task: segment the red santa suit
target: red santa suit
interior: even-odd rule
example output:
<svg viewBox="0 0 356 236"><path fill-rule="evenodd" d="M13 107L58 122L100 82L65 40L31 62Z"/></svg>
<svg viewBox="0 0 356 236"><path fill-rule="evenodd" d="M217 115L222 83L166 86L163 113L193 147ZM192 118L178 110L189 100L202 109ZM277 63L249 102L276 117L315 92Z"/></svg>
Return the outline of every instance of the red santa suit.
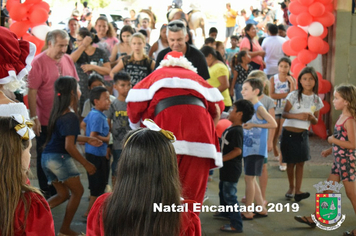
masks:
<svg viewBox="0 0 356 236"><path fill-rule="evenodd" d="M173 132L177 140L173 143L177 156L180 178L183 189L183 197L201 203L203 202L204 195L206 188L209 169L220 167L222 166L222 158L213 120L216 115L216 104L218 104L222 112L224 108L223 98L218 89L211 86L201 77L196 73L188 60L180 53L174 52L170 52L161 63L161 67L156 70L130 90L126 99L127 104L127 110L130 122L130 126L134 129L139 127L142 120L148 118L154 120L155 123L163 129L168 130ZM168 106L157 114L156 106L164 99L171 98L177 96L182 96L191 98L200 101L201 105L189 104L181 104Z"/></svg>

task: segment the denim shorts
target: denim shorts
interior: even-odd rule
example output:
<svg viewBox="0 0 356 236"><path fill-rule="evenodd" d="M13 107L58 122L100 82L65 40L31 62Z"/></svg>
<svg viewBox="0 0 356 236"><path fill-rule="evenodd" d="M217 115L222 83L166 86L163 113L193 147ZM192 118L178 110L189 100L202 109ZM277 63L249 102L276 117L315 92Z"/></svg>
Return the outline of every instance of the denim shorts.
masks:
<svg viewBox="0 0 356 236"><path fill-rule="evenodd" d="M63 182L72 177L76 177L81 175L80 174L75 164L73 159L69 154L53 153L42 153L42 157L41 164L43 170L48 180L48 184L51 184L53 181L58 180L59 182Z"/></svg>

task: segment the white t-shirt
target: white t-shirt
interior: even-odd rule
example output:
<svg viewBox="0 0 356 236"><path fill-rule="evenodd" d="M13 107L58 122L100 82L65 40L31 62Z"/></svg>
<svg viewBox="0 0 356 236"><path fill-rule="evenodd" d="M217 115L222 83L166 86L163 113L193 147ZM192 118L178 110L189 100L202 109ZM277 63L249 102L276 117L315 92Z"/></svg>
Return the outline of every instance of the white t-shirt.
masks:
<svg viewBox="0 0 356 236"><path fill-rule="evenodd" d="M315 94L311 95L304 95L303 93L300 101L298 101L298 90L295 90L288 94L289 95L285 98L291 103L292 107L289 112L289 113L293 114L304 113L309 113L313 114L324 106L319 96ZM283 126L284 127L293 127L308 130L310 125L310 121L305 121L297 119L285 119Z"/></svg>
<svg viewBox="0 0 356 236"><path fill-rule="evenodd" d="M285 55L282 49L282 46L286 39L279 36L269 36L264 39L262 44L262 48L266 53L265 57L264 58L266 65L266 69L265 67L264 72L268 75L273 75L278 73L278 62L281 58L285 56Z"/></svg>

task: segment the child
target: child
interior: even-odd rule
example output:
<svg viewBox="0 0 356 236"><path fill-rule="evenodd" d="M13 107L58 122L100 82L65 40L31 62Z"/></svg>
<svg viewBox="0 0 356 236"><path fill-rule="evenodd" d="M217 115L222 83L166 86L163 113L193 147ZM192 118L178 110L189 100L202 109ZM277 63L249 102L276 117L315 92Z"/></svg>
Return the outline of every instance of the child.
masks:
<svg viewBox="0 0 356 236"><path fill-rule="evenodd" d="M220 199L220 205L229 205L234 206L235 204L239 205L236 194L237 192L237 184L242 171L242 161L243 139L243 133L242 124L250 120L254 113L254 109L253 104L249 101L241 99L234 103L233 108L228 118L233 124L223 132L221 143L221 148L223 155L223 160L224 164L220 171L219 195ZM216 217L224 217L230 219L230 223L221 227L221 231L236 232L242 232L243 228L241 216L240 212L233 212L229 213L218 213L213 216Z"/></svg>
<svg viewBox="0 0 356 236"><path fill-rule="evenodd" d="M242 92L242 85L251 71L253 70L253 67L249 64L251 61L251 57L248 53L247 51L241 51L233 57L231 66L233 73L233 77L232 82L230 88L230 96L232 96L233 98L234 92L234 88L235 90L235 97L236 101L240 99L242 99L241 90Z"/></svg>
<svg viewBox="0 0 356 236"><path fill-rule="evenodd" d="M209 46L215 49L216 49L215 40L215 39L211 37L207 37L209 38L206 38L204 42L204 46Z"/></svg>
<svg viewBox="0 0 356 236"><path fill-rule="evenodd" d="M145 38L145 42L144 51L147 56L148 55L151 48L150 44L147 42L147 38L148 34L147 36L147 31L146 31L142 29L137 32L141 33L144 37Z"/></svg>
<svg viewBox="0 0 356 236"><path fill-rule="evenodd" d="M106 88L102 87L96 87L91 90L90 95L90 102L94 107L85 118L83 121L86 125L86 136L90 137L94 137L102 141L103 145L99 147L96 147L89 144L85 144L86 159L95 165L97 169L96 173L92 175L88 175L89 186L90 192L90 198L89 205L87 211L84 215L84 217L87 216L92 206L97 198L104 193L108 180L109 165L109 161L107 158L107 148L110 137L109 127L106 115L102 112L109 109L110 105L110 95Z"/></svg>
<svg viewBox="0 0 356 236"><path fill-rule="evenodd" d="M113 138L113 145L112 149L113 157L113 161L111 166L112 174L112 185L115 185L117 173L116 172L117 164L122 151L122 141L127 132L130 130L128 118L127 113L127 104L125 100L130 89L131 88L130 77L127 73L123 72L118 72L114 77L114 88L119 94L118 98L113 101L110 106L109 110L106 112L108 119L109 124ZM113 122L111 125L111 121Z"/></svg>
<svg viewBox="0 0 356 236"><path fill-rule="evenodd" d="M356 126L355 122L356 116L356 105L355 101L356 93L356 87L353 85L342 85L335 88L333 103L336 110L341 110L342 112L337 122L336 122L333 135L328 137L328 142L333 146L321 152L322 157L326 157L332 153L335 159L329 176L327 181L340 182L340 179L345 187L345 191L352 205L356 214L356 199L355 188L356 190L355 182L356 178L355 174L356 154L355 136L356 132ZM308 217L295 216L296 220L298 221L315 227L315 223ZM343 235L354 235L356 230L352 230L354 231Z"/></svg>
<svg viewBox="0 0 356 236"><path fill-rule="evenodd" d="M108 19L104 16L100 16L96 21L95 25L95 29L97 32L97 36L99 37L100 41L101 42L97 43L98 47L105 50L107 57L109 58L114 47L119 41L115 36L115 33L113 27L108 21Z"/></svg>
<svg viewBox="0 0 356 236"><path fill-rule="evenodd" d="M166 31L167 31L167 24L163 24L161 27L160 32L160 36L158 40L158 41L155 42L150 49L148 55L150 58L154 58L156 61L157 56L161 50L165 49L165 48L169 47Z"/></svg>
<svg viewBox="0 0 356 236"><path fill-rule="evenodd" d="M168 213L158 211L154 212L154 205L161 203L169 205L175 204L177 206L181 204L181 191L176 154L173 146L171 142L175 140L174 136L171 132L161 129L156 125L146 119L143 124L149 128L142 128L129 132L123 141L124 144L122 153L117 169L117 181L112 193L107 193L98 198L89 214L87 226L87 236L119 235L142 236L158 235L189 236L201 236L200 219L189 210L181 213L177 212L172 212Z"/></svg>
<svg viewBox="0 0 356 236"><path fill-rule="evenodd" d="M275 134L273 138L273 148L274 156L279 159L279 167L280 171L285 171L287 167L285 163L282 163L282 157L279 152L277 145L281 131L281 128L283 124L284 120L282 116L286 102L286 98L288 94L296 89L296 82L294 78L290 76L290 72L291 62L289 58L284 57L279 60L278 65L278 69L279 73L271 77L270 81L271 85L271 97L274 99L276 107L275 112L275 118L278 126L276 130L275 129Z"/></svg>
<svg viewBox="0 0 356 236"><path fill-rule="evenodd" d="M0 140L0 170L2 174L0 176L1 190L0 199L1 203L0 214L0 235L47 235L54 236L54 225L52 215L49 207L45 199L39 191L28 183L27 173L29 168L30 160L31 156L30 151L32 144L31 140L35 137L34 132L29 128L32 124L24 119L22 115L17 114L10 117L0 117L0 132L2 137Z"/></svg>
<svg viewBox="0 0 356 236"><path fill-rule="evenodd" d="M130 42L133 53L128 56L124 56L115 67L111 70L110 75L114 79L114 74L124 69L129 74L131 78L131 83L133 87L137 83L143 79L153 71L155 67L155 62L146 55L144 51L145 41L145 37L140 33L136 33L131 37Z"/></svg>
<svg viewBox="0 0 356 236"><path fill-rule="evenodd" d="M240 50L241 49L237 46L238 44L239 37L235 35L232 35L230 38L231 48L227 48L226 51L226 58L229 66L231 67L232 63L232 59L234 55L238 53Z"/></svg>
<svg viewBox="0 0 356 236"><path fill-rule="evenodd" d="M78 235L76 231L71 230L70 225L81 200L84 190L79 178L80 174L73 160L73 158L83 165L86 170L90 175L94 174L96 170L95 166L84 158L79 152L76 147L76 141L89 142L93 145L101 145L101 141L91 138L79 136L80 132L79 125L79 119L74 111L77 111L78 100L81 94L75 78L67 76L64 76L57 79L54 85L55 91L53 106L48 125L48 134L45 147L42 156L41 165L49 183L55 187L57 194L48 199L49 207L53 208L68 200L64 219L58 235Z"/></svg>
<svg viewBox="0 0 356 236"><path fill-rule="evenodd" d="M319 111L324 105L318 95L318 77L313 67L305 67L300 73L298 77L298 89L288 94L286 99L287 101L282 116L285 120L283 126L280 145L283 161L283 162L287 163L287 172L289 184L289 188L286 194L285 193L286 198L294 198L298 202L309 197L311 195L307 192L302 192L301 188L303 173L304 162L310 159L309 148L309 139L308 130L311 123L316 125L318 121Z"/></svg>
<svg viewBox="0 0 356 236"><path fill-rule="evenodd" d="M213 27L212 26L209 30L209 37L216 39L218 32L217 28Z"/></svg>
<svg viewBox="0 0 356 236"><path fill-rule="evenodd" d="M151 28L149 27L150 19L148 18L143 18L142 20L141 29L139 30L145 30L147 34L146 39L146 43L149 43L150 41Z"/></svg>
<svg viewBox="0 0 356 236"><path fill-rule="evenodd" d="M263 203L263 199L259 185L257 184L256 177L261 175L263 166L264 159L267 155L267 128L275 129L277 125L274 119L266 110L258 99L258 96L262 95L263 83L258 79L249 79L244 82L242 92L244 99L251 101L253 104L256 112L250 121L249 121L243 125L244 130L244 142L243 153L245 172L246 194L246 206L252 206L254 198L257 205L262 205L262 211L257 213L249 212L242 214L242 219L250 220L256 217L267 217L267 210Z"/></svg>

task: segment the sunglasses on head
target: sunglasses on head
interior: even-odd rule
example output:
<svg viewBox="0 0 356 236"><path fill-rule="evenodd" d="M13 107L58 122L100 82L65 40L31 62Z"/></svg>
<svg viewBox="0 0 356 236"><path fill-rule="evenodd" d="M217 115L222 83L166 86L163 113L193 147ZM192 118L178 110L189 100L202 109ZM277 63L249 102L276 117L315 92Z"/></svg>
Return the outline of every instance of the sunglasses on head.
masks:
<svg viewBox="0 0 356 236"><path fill-rule="evenodd" d="M171 27L176 26L180 28L184 28L186 26L182 23L178 22L172 22L174 23L170 23L169 22L168 27Z"/></svg>

